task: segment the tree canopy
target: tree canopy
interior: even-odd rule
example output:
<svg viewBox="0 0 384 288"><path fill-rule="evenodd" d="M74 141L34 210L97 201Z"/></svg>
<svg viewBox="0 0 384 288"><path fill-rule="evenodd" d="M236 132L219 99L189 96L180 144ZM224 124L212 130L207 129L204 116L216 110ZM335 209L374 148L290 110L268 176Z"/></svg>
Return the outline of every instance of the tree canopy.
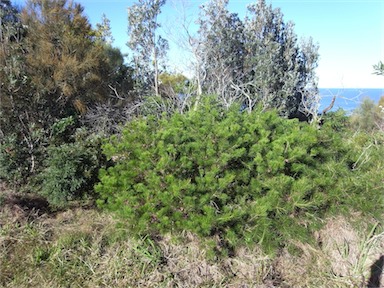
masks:
<svg viewBox="0 0 384 288"><path fill-rule="evenodd" d="M285 116L289 117L296 114L300 111L309 114L309 107L315 103L311 96L317 93L317 81L315 73L318 59L317 45L310 39L299 44L298 38L294 31L294 24L290 22L284 22L282 12L278 9L266 4L265 0L259 0L256 4L248 5L248 16L242 21L236 13L230 13L227 8L228 0L212 0L201 8L199 20L199 52L202 60L200 69L204 73L203 90L209 93L216 93L228 106L235 101L240 101L251 110L257 104L261 104L265 109L276 108Z"/></svg>
<svg viewBox="0 0 384 288"><path fill-rule="evenodd" d="M105 97L107 88L103 81L107 73L107 58L103 52L103 48L95 44L91 25L83 13L83 7L79 4L74 4L65 0L56 1L36 0L30 0L22 13L21 19L28 27L29 35L26 39L26 64L31 83L34 88L34 95L41 100L43 105L49 105L62 110L69 109L73 104L79 112L84 112L87 105L93 101Z"/></svg>

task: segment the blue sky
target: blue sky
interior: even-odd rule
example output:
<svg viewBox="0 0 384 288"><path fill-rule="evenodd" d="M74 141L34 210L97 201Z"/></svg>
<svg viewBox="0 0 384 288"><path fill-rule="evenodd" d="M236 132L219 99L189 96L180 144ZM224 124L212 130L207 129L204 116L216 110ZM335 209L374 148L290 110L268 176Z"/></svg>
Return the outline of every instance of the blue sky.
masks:
<svg viewBox="0 0 384 288"><path fill-rule="evenodd" d="M295 25L295 31L299 37L312 37L319 45L320 60L317 72L320 88L384 88L384 77L377 76L372 74L373 70L372 66L380 60L384 62L384 0L266 0L275 7L280 7L286 21L293 21ZM103 13L110 19L112 31L115 40L114 45L121 48L123 52L130 53L126 44L128 40L127 29L127 8L136 2L135 0L78 0L85 8L85 13L93 25L100 21ZM181 72L187 70L187 62L189 55L181 52L177 47L178 20L180 14L175 7L180 5L180 0L168 0L160 19L163 25L163 33L173 33L170 37L171 50L168 57L175 71ZM238 13L241 17L245 16L247 4L256 3L256 0L229 0L229 10ZM198 11L198 6L207 2L203 0L189 0L190 5L187 13L191 17L197 17ZM17 0L16 4L23 1Z"/></svg>

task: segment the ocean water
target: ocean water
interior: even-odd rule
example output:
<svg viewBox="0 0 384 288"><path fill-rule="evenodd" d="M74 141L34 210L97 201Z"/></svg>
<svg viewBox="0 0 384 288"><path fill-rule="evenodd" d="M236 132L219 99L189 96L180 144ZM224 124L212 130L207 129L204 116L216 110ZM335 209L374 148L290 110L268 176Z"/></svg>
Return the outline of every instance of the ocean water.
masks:
<svg viewBox="0 0 384 288"><path fill-rule="evenodd" d="M366 88L368 89L345 88L320 88L319 91L321 98L319 112L322 112L325 108L329 106L332 100L334 95L336 95L336 99L332 111L336 111L340 108L344 109L347 112L351 112L358 107L364 98L368 98L372 99L377 104L379 100L384 94L384 89L374 89Z"/></svg>

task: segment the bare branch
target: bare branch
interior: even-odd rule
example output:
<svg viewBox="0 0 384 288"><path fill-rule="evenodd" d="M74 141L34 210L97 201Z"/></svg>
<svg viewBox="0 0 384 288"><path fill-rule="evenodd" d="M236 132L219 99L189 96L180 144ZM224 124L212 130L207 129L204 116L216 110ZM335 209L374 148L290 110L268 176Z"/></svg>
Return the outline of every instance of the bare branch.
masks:
<svg viewBox="0 0 384 288"><path fill-rule="evenodd" d="M324 115L333 108L336 98L336 95L334 95L332 100L329 106L325 108L322 112L322 115Z"/></svg>
<svg viewBox="0 0 384 288"><path fill-rule="evenodd" d="M108 86L112 91L112 93L113 91L116 98L121 100L125 100L124 98L120 96L116 89L116 87L115 89L112 85L108 85Z"/></svg>

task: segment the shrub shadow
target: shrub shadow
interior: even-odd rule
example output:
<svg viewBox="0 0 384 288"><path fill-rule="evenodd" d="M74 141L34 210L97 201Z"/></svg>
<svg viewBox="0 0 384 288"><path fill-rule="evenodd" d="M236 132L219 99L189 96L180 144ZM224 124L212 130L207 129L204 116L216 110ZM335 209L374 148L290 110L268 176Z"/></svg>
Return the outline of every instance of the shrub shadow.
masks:
<svg viewBox="0 0 384 288"><path fill-rule="evenodd" d="M41 216L45 214L54 214L48 202L42 197L34 195L8 194L3 201L2 206L1 204L0 211L6 207L7 207L12 211L16 210L24 216L28 218Z"/></svg>
<svg viewBox="0 0 384 288"><path fill-rule="evenodd" d="M371 265L371 272L367 287L370 288L380 288L381 282L380 280L383 272L384 262L384 255L383 255Z"/></svg>

